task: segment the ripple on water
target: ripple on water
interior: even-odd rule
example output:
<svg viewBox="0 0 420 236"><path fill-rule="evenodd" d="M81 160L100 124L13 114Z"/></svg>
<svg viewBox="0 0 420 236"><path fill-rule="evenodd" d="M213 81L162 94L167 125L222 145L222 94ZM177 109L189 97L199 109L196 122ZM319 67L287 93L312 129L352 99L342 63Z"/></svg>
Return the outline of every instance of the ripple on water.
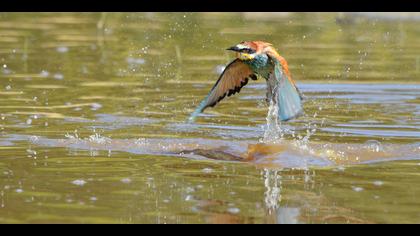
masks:
<svg viewBox="0 0 420 236"><path fill-rule="evenodd" d="M420 137L420 131L415 131L393 130L387 130L367 129L363 129L357 128L359 129L339 128L320 128L320 130L329 132L334 133L344 133L354 135L361 135L369 137L411 137L416 138Z"/></svg>
<svg viewBox="0 0 420 236"><path fill-rule="evenodd" d="M87 123L94 124L87 127L88 128L92 128L108 130L113 130L120 129L132 126L142 126L159 122L160 121L156 119L146 118L132 117L124 116L120 116L108 114L96 114L96 119L93 120L84 118L72 117L66 117L63 119L65 122L72 123L76 122L81 123Z"/></svg>

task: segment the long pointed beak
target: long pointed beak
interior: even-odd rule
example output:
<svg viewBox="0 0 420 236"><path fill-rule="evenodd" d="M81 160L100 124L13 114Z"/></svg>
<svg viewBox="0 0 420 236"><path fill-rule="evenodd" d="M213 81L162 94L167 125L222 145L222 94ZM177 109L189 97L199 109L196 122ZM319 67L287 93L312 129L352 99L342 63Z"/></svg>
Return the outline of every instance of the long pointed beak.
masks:
<svg viewBox="0 0 420 236"><path fill-rule="evenodd" d="M225 50L229 50L238 52L240 50L237 46L233 46L233 47L228 48Z"/></svg>

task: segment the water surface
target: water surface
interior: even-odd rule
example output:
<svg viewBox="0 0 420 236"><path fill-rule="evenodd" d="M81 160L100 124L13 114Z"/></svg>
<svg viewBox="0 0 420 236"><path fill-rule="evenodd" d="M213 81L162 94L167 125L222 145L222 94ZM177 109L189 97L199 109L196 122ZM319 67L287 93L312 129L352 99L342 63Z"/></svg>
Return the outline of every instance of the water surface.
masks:
<svg viewBox="0 0 420 236"><path fill-rule="evenodd" d="M420 174L420 31L415 18L406 20L394 16L391 20L360 15L283 13L274 14L241 13L0 13L0 223L37 223L54 222L79 223L420 223ZM264 80L253 81L236 96L226 99L213 109L209 109L192 124L185 123L188 116L213 85L222 68L235 56L223 49L242 41L259 39L272 42L289 63L291 72L305 98L305 116L281 125L282 133L275 132L267 118L268 108L264 102L265 84Z"/></svg>

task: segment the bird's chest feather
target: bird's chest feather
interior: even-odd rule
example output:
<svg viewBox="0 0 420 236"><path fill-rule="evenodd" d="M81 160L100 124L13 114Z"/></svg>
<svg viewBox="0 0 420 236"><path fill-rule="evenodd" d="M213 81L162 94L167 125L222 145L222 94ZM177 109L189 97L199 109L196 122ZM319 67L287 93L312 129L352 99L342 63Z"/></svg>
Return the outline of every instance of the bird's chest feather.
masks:
<svg viewBox="0 0 420 236"><path fill-rule="evenodd" d="M264 55L259 55L254 58L254 59L249 61L245 61L246 65L247 63L255 73L267 79L268 79L271 72L273 71L274 65L271 60L267 55L263 54Z"/></svg>

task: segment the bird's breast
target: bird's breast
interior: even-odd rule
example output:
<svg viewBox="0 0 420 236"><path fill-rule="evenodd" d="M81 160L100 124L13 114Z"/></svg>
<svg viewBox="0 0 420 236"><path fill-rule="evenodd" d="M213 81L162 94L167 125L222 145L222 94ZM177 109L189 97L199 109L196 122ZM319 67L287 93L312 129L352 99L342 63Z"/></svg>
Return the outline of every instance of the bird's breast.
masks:
<svg viewBox="0 0 420 236"><path fill-rule="evenodd" d="M267 55L264 54L256 56L253 60L246 61L245 63L248 64L255 73L267 79L268 79L269 75L273 70L273 65L270 61Z"/></svg>

